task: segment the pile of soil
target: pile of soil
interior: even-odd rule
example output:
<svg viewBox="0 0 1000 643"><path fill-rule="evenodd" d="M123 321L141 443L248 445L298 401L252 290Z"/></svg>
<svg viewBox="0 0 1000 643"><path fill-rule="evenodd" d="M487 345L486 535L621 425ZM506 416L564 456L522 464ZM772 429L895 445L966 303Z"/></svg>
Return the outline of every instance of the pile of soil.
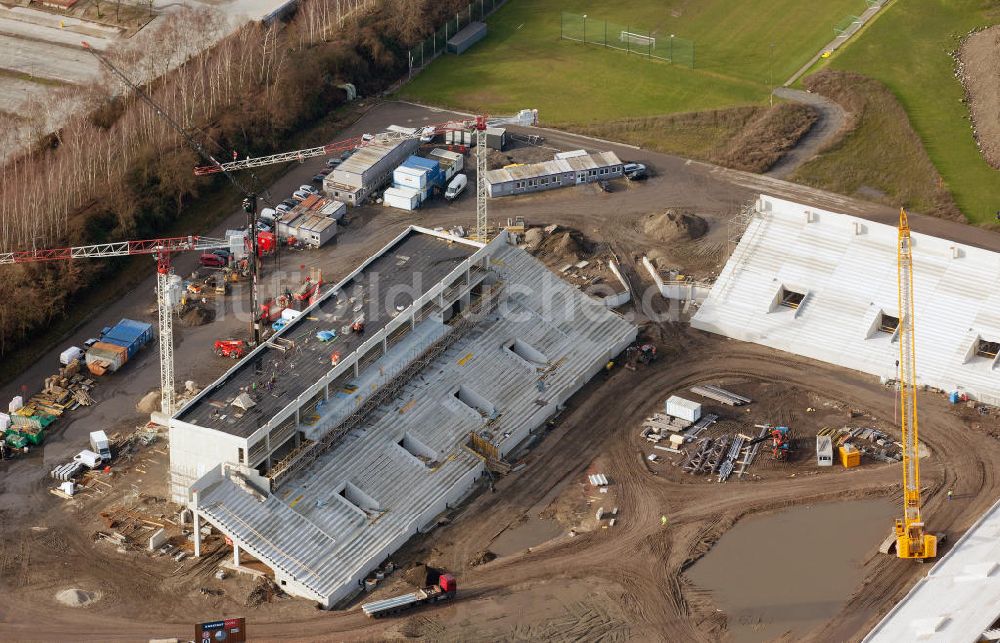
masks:
<svg viewBox="0 0 1000 643"><path fill-rule="evenodd" d="M161 395L159 389L148 392L137 404L135 409L142 414L147 415L161 409Z"/></svg>
<svg viewBox="0 0 1000 643"><path fill-rule="evenodd" d="M188 327L193 327L205 325L214 321L215 315L214 311L206 307L200 306L192 306L179 317L182 325Z"/></svg>
<svg viewBox="0 0 1000 643"><path fill-rule="evenodd" d="M497 555L488 550L482 550L472 557L468 563L470 567L475 567L489 562L497 558Z"/></svg>
<svg viewBox="0 0 1000 643"><path fill-rule="evenodd" d="M974 135L978 146L985 159L992 167L1000 169L1000 85L997 81L997 77L1000 72L1000 25L973 33L965 40L959 52L957 73L965 87L973 122Z"/></svg>
<svg viewBox="0 0 1000 643"><path fill-rule="evenodd" d="M91 592L75 588L70 588L59 592L54 596L58 602L69 607L83 607L94 603L100 599L100 592Z"/></svg>
<svg viewBox="0 0 1000 643"><path fill-rule="evenodd" d="M593 255L593 245L585 238L583 234L575 230L559 229L544 238L538 245L534 246L536 256L553 259L559 262L576 262Z"/></svg>
<svg viewBox="0 0 1000 643"><path fill-rule="evenodd" d="M647 215L642 225L643 232L651 239L663 243L688 241L699 239L708 232L708 223L700 216L689 213L679 213L673 210L668 210L660 214Z"/></svg>
<svg viewBox="0 0 1000 643"><path fill-rule="evenodd" d="M541 244L545 237L544 231L540 228L529 228L524 235L524 243L531 249L537 248Z"/></svg>
<svg viewBox="0 0 1000 643"><path fill-rule="evenodd" d="M416 563L404 572L403 576L407 583L417 587L424 587L427 583L429 569L424 563Z"/></svg>

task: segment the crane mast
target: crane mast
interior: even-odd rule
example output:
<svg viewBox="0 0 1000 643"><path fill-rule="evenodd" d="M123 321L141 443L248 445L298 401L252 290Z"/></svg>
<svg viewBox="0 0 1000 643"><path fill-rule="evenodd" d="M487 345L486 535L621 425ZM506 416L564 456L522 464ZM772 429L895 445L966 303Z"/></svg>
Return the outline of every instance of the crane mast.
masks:
<svg viewBox="0 0 1000 643"><path fill-rule="evenodd" d="M903 491L904 511L903 518L895 521L897 556L901 558L925 559L936 557L936 536L925 533L921 516L918 441L918 420L916 394L912 245L906 213L901 208L898 229L897 260L899 321L899 382L902 442Z"/></svg>

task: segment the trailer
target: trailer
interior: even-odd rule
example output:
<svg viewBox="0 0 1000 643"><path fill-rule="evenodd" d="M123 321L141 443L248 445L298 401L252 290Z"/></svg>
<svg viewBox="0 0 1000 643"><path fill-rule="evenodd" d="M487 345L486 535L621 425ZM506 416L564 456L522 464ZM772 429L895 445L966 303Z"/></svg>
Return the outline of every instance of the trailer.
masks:
<svg viewBox="0 0 1000 643"><path fill-rule="evenodd" d="M362 609L369 618L378 618L384 616L392 615L419 605L437 602L454 598L456 591L456 580L451 574L442 574L436 585L428 586L411 593L395 597L363 604Z"/></svg>

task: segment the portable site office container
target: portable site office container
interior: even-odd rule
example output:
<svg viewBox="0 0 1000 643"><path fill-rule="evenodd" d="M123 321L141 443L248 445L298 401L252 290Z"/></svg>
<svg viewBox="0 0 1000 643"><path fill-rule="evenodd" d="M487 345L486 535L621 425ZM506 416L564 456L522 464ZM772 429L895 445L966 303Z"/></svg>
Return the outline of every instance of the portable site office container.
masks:
<svg viewBox="0 0 1000 643"><path fill-rule="evenodd" d="M386 190L383 195L383 203L385 206L410 211L417 209L421 202L421 195L419 191L412 188L404 187L391 187Z"/></svg>
<svg viewBox="0 0 1000 643"><path fill-rule="evenodd" d="M425 169L412 167L403 165L394 170L393 177L393 182L395 187L404 187L422 190L427 187L429 180L429 171Z"/></svg>
<svg viewBox="0 0 1000 643"><path fill-rule="evenodd" d="M428 185L444 186L444 182L440 164L437 159L427 158L416 156L410 156L403 164L403 166L427 171Z"/></svg>
<svg viewBox="0 0 1000 643"><path fill-rule="evenodd" d="M342 220L347 210L346 204L340 201L333 200L329 200L317 211L322 215L333 219L338 222Z"/></svg>
<svg viewBox="0 0 1000 643"><path fill-rule="evenodd" d="M623 176L623 164L612 151L586 155L487 171L486 176L490 197L498 197L545 190L619 178Z"/></svg>
<svg viewBox="0 0 1000 643"><path fill-rule="evenodd" d="M665 410L666 414L673 416L692 423L697 421L701 416L701 404L676 396L672 396L665 401Z"/></svg>
<svg viewBox="0 0 1000 643"><path fill-rule="evenodd" d="M87 352L85 359L88 368L92 374L100 376L110 372L114 372L121 368L129 359L128 348L114 344L102 342L95 343Z"/></svg>
<svg viewBox="0 0 1000 643"><path fill-rule="evenodd" d="M507 143L507 130L504 128L486 128L486 142L487 148L502 151L505 147Z"/></svg>
<svg viewBox="0 0 1000 643"><path fill-rule="evenodd" d="M445 184L458 173L462 172L464 165L464 156L456 152L440 148L436 148L429 153L428 158L432 158L438 161L441 168Z"/></svg>
<svg viewBox="0 0 1000 643"><path fill-rule="evenodd" d="M361 148L324 178L323 191L328 196L352 205L358 205L364 202L371 193L387 183L391 179L394 169L400 165L404 159L415 151L419 145L419 139L407 139L394 144L374 143Z"/></svg>

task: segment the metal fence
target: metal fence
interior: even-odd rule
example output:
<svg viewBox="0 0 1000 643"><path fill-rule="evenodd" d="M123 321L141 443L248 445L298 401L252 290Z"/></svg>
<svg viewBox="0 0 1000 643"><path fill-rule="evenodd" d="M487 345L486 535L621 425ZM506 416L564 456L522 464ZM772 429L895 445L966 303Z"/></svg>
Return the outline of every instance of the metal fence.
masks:
<svg viewBox="0 0 1000 643"><path fill-rule="evenodd" d="M505 4L507 0L473 0L466 9L457 13L454 18L450 19L430 36L420 43L409 50L409 73L411 77L438 56L446 51L447 41L462 29L472 22L477 21L483 21L498 8Z"/></svg>
<svg viewBox="0 0 1000 643"><path fill-rule="evenodd" d="M691 68L695 68L695 42L672 34L646 30L636 25L622 24L593 18L586 15L561 12L560 37L566 39L600 46Z"/></svg>

